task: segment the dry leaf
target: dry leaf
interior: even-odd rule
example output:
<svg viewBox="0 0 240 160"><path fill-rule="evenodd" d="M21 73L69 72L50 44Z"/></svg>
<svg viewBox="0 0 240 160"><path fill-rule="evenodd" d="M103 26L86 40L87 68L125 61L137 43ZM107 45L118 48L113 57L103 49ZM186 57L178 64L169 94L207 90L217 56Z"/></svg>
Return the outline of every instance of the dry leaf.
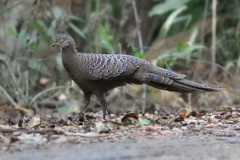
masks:
<svg viewBox="0 0 240 160"><path fill-rule="evenodd" d="M31 119L30 120L26 125L28 127L33 128L39 125L40 125L41 121L40 117L39 116L35 116Z"/></svg>
<svg viewBox="0 0 240 160"><path fill-rule="evenodd" d="M124 125L135 124L139 121L138 116L138 114L136 113L129 113L125 115L124 116L121 120L121 121Z"/></svg>
<svg viewBox="0 0 240 160"><path fill-rule="evenodd" d="M185 118L190 114L190 110L187 108L183 108L179 111L181 112L177 115L180 117Z"/></svg>
<svg viewBox="0 0 240 160"><path fill-rule="evenodd" d="M95 123L95 128L96 126L97 133L105 133L110 131L111 130L105 122L105 121L102 120L98 118Z"/></svg>

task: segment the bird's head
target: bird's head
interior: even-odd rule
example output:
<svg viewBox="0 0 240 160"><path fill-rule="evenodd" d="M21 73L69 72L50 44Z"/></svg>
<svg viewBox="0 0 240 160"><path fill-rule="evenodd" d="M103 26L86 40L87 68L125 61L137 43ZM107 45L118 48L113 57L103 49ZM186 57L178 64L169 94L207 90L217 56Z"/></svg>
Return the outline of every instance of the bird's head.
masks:
<svg viewBox="0 0 240 160"><path fill-rule="evenodd" d="M57 46L61 47L63 49L70 47L75 47L75 43L73 38L69 35L63 34L58 34L57 36L56 34L55 43L52 44L52 47Z"/></svg>

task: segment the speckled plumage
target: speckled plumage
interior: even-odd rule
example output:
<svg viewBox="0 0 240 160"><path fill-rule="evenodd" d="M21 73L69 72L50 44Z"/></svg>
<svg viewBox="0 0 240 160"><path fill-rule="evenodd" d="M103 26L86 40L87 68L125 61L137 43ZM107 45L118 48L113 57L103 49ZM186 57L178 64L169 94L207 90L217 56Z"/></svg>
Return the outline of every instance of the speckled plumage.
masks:
<svg viewBox="0 0 240 160"><path fill-rule="evenodd" d="M104 95L107 91L119 86L122 86L128 83L131 84L142 84L144 83L157 88L165 90L180 92L185 92L185 93L197 91L220 91L220 88L215 88L205 84L202 84L187 80L185 75L176 73L175 72L158 67L147 61L130 55L112 54L81 53L76 50L75 42L71 36L63 34L56 35L56 43L52 46L59 45L62 49L62 61L65 68L70 76L77 85L83 90L85 99L85 105L80 114L88 107L90 100L90 96L93 94L98 98L103 108L103 117L105 117L107 107Z"/></svg>

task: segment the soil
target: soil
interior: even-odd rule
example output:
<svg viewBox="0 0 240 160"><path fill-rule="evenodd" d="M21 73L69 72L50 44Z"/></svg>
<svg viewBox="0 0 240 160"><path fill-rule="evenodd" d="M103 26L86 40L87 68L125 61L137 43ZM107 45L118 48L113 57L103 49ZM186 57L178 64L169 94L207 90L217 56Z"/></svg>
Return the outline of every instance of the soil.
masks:
<svg viewBox="0 0 240 160"><path fill-rule="evenodd" d="M5 153L0 156L1 160L17 160L32 159L37 160L48 159L55 160L78 159L84 160L87 159L91 160L98 159L106 160L115 159L128 159L133 160L137 159L146 160L156 160L154 159L169 160L175 159L182 160L200 160L204 159L213 160L235 160L239 159L240 155L240 135L237 137L227 137L207 136L185 137L178 137L172 138L166 137L162 137L162 139L137 142L134 142L130 140L125 140L124 142L116 143L107 142L101 143L76 144L50 145L38 148L39 149L30 149L22 151L11 153Z"/></svg>

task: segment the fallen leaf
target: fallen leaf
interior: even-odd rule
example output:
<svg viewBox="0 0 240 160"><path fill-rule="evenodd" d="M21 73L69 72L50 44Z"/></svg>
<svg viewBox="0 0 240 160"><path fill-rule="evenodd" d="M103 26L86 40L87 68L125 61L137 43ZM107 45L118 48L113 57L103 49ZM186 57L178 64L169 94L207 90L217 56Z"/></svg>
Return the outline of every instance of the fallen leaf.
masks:
<svg viewBox="0 0 240 160"><path fill-rule="evenodd" d="M30 120L26 125L28 127L33 128L39 125L40 125L41 120L39 116L35 116L31 119Z"/></svg>
<svg viewBox="0 0 240 160"><path fill-rule="evenodd" d="M190 114L190 110L187 108L183 108L179 111L181 112L177 115L180 117L185 118Z"/></svg>
<svg viewBox="0 0 240 160"><path fill-rule="evenodd" d="M136 113L129 113L125 115L124 116L121 120L121 121L124 125L135 124L139 121L138 114Z"/></svg>
<svg viewBox="0 0 240 160"><path fill-rule="evenodd" d="M138 123L136 124L143 125L149 125L151 122L147 120L143 119L140 119Z"/></svg>
<svg viewBox="0 0 240 160"><path fill-rule="evenodd" d="M95 123L95 128L96 126L97 133L105 133L110 131L111 130L105 122L106 121L102 121L104 120L98 118Z"/></svg>

